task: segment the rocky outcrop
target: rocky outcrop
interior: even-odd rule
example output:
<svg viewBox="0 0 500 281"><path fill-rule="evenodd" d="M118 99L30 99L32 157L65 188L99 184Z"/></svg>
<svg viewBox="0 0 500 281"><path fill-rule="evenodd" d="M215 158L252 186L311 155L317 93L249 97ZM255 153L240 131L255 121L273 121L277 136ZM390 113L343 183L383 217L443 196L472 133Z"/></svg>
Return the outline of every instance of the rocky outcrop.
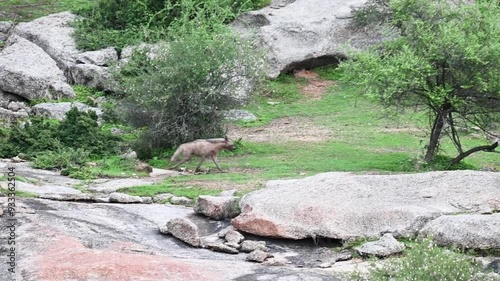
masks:
<svg viewBox="0 0 500 281"><path fill-rule="evenodd" d="M414 236L430 221L440 216L459 212L480 213L492 213L500 210L500 173L471 171L448 171L416 174L386 175L359 175L348 173L326 173L298 180L269 181L266 188L245 195L240 202L242 213L231 222L239 230L258 235L296 239L311 237L325 237L344 240L362 237L379 237L384 233L391 233L397 236Z"/></svg>
<svg viewBox="0 0 500 281"><path fill-rule="evenodd" d="M222 220L226 218L232 218L236 217L239 213L239 205L238 207L239 198L234 196L212 196L202 195L197 198L195 202L194 209L195 212L216 220Z"/></svg>
<svg viewBox="0 0 500 281"><path fill-rule="evenodd" d="M280 1L275 0L272 4L257 11L252 11L241 16L233 23L233 29L245 35L256 35L260 45L266 50L267 59L269 67L267 75L273 79L281 73L298 69L306 69L327 64L338 63L340 59L347 57L349 48L362 49L376 42L380 42L383 37L379 30L352 31L350 27L351 8L362 6L367 0L332 1L312 0Z"/></svg>
<svg viewBox="0 0 500 281"><path fill-rule="evenodd" d="M377 241L369 242L365 243L356 249L360 255L367 256L387 257L391 255L397 254L403 251L405 248L404 244L397 241L390 233L386 233Z"/></svg>
<svg viewBox="0 0 500 281"><path fill-rule="evenodd" d="M461 248L474 249L500 249L500 213L486 215L474 215L466 214L441 216L427 224L420 232L420 236L431 236L436 243L441 246L456 246Z"/></svg>
<svg viewBox="0 0 500 281"><path fill-rule="evenodd" d="M66 79L63 73L57 66L56 62L40 48L26 39L14 35L9 37L7 43L7 47L0 52L0 89L6 92L17 95L29 100L44 98L56 99L62 97L74 97L75 95L70 85L66 83Z"/></svg>
<svg viewBox="0 0 500 281"><path fill-rule="evenodd" d="M57 62L57 64L62 71L67 74L71 65L75 64L76 60L74 56L81 52L77 50L75 41L72 36L74 29L69 25L78 17L70 12L61 12L36 19L30 22L25 22L17 24L13 30L12 33L20 36L30 41L38 46L53 59Z"/></svg>
<svg viewBox="0 0 500 281"><path fill-rule="evenodd" d="M75 107L80 111L88 112L93 110L96 114L99 122L102 121L103 112L101 109L92 107L79 102L62 102L58 103L41 103L36 105L32 107L33 114L36 115L43 116L59 120L63 120L66 116L66 113Z"/></svg>

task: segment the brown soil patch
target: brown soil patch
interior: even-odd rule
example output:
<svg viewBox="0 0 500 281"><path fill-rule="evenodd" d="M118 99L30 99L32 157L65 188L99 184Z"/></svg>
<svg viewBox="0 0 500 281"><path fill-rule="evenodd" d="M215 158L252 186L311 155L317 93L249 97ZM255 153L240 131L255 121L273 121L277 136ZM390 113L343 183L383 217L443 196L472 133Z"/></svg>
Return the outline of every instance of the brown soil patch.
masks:
<svg viewBox="0 0 500 281"><path fill-rule="evenodd" d="M326 92L327 88L335 84L335 81L323 80L316 72L308 70L301 70L294 74L295 77L304 78L308 81L307 85L301 87L301 91L306 95L315 99L320 99Z"/></svg>
<svg viewBox="0 0 500 281"><path fill-rule="evenodd" d="M298 117L286 117L273 120L270 124L262 127L244 128L233 126L230 130L232 134L238 137L242 137L246 141L259 142L280 143L293 141L296 142L322 142L328 139L333 134L329 128L319 126L313 123L310 118Z"/></svg>

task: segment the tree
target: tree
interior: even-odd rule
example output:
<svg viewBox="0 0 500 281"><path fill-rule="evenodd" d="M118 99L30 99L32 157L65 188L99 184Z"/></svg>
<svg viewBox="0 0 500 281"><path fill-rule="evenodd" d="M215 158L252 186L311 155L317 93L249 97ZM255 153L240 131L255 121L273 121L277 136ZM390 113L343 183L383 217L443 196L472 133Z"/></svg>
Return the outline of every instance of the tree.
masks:
<svg viewBox="0 0 500 281"><path fill-rule="evenodd" d="M262 61L260 54L253 49L250 42L233 33L224 23L222 17L214 17L210 9L197 13L199 18L183 18L173 24L175 30L170 30L174 35L172 40L164 45L164 49L158 51L152 60L145 54L138 54L125 66L120 69L119 76L126 96L125 103L130 124L143 129L143 134L135 148L141 158L148 158L155 149L169 149L181 143L199 138L224 137L224 111L241 105L244 101L236 93L241 86L258 86L263 77ZM212 5L218 5L214 0Z"/></svg>
<svg viewBox="0 0 500 281"><path fill-rule="evenodd" d="M393 37L366 52L354 54L352 59L341 65L348 81L360 86L364 93L379 100L385 106L402 109L410 107L420 110L427 110L430 118L430 135L424 159L427 163L432 161L438 152L441 137L445 134L449 136L456 147L459 154L451 163L457 163L465 157L476 151L493 151L498 144L473 148L468 151L464 151L460 138L459 128L474 126L488 133L494 123L500 121L500 8L497 1L476 1L472 4L442 0L394 0L389 2L393 15L391 22Z"/></svg>

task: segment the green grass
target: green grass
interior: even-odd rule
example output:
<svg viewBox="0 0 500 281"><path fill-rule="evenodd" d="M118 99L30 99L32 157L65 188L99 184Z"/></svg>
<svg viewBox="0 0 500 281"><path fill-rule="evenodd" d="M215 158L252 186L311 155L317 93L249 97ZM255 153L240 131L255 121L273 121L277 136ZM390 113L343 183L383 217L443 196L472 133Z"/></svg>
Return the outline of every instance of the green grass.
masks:
<svg viewBox="0 0 500 281"><path fill-rule="evenodd" d="M136 196L152 196L163 193L169 193L173 194L177 196L184 196L189 198L194 199L200 195L213 195L217 194L221 192L221 190L209 190L201 188L195 187L180 187L173 185L170 183L161 183L163 184L148 185L131 187L119 189L118 192L121 192Z"/></svg>
<svg viewBox="0 0 500 281"><path fill-rule="evenodd" d="M335 171L342 171L388 173L417 172L449 169L447 161L456 155L455 147L444 138L441 146L442 151L436 162L431 165L422 165L419 160L424 152L425 145L428 141L427 132L427 118L424 112L416 112L409 111L393 115L393 118L385 118L390 114L374 102L358 95L357 90L334 85L320 100L311 100L304 97L299 91L299 85L304 83L303 79L297 79L289 74L267 83L272 90L254 100L246 109L255 114L260 119L254 122L237 124L238 126L258 129L269 124L273 119L288 117L307 119L311 124L329 130L330 134L323 142L300 142L283 139L281 143L253 142L245 140L244 134L240 147L234 152L222 152L219 156L219 164L229 173L217 173L201 174L194 177L177 177L173 179L167 179L166 183L171 183L190 185L194 179L204 181L225 181L237 184L254 183L255 188L261 187L266 180L304 177L324 172ZM496 153L483 153L479 152L465 159L456 169L479 169L486 166L500 169L500 156ZM472 134L461 137L465 148L483 144L485 140ZM319 71L321 76L330 79L338 79L340 74L331 69L325 68ZM169 166L168 155L149 162L154 166L164 168ZM191 169L195 168L199 160L195 159L183 165ZM215 165L207 160L201 168L215 170Z"/></svg>
<svg viewBox="0 0 500 281"><path fill-rule="evenodd" d="M146 172L139 172L135 170L136 161L127 159L123 159L119 156L110 156L99 160L95 162L97 166L89 168L90 172L98 177L118 178L133 177L144 177L148 175Z"/></svg>
<svg viewBox="0 0 500 281"><path fill-rule="evenodd" d="M480 271L478 266L474 265L470 259L459 252L435 246L429 238L422 241L406 243L407 248L401 258L389 260L385 267L372 270L370 280L378 281L387 280L432 280L455 281L470 281ZM479 278L474 280L485 280Z"/></svg>
<svg viewBox="0 0 500 281"><path fill-rule="evenodd" d="M0 2L0 21L16 21L14 22L30 21L34 19L54 13L70 10L77 10L85 7L89 7L94 4L97 0L4 0Z"/></svg>
<svg viewBox="0 0 500 281"><path fill-rule="evenodd" d="M34 193L17 190L15 192L15 196L21 198L36 198L38 195ZM0 196L6 196L11 192L9 190L2 188L0 188Z"/></svg>

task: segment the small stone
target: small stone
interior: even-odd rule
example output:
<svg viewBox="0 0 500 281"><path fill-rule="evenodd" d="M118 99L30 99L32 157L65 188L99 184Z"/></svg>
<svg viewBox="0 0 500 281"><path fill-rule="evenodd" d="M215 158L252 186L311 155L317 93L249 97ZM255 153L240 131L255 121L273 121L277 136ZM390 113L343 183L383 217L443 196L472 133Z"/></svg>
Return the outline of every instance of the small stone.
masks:
<svg viewBox="0 0 500 281"><path fill-rule="evenodd" d="M199 236L198 226L191 221L185 218L177 218L171 220L167 222L166 226L169 233L175 237L195 247L201 247L201 240Z"/></svg>
<svg viewBox="0 0 500 281"><path fill-rule="evenodd" d="M152 197L141 197L143 202L141 203L146 204L152 204L153 202L153 201Z"/></svg>
<svg viewBox="0 0 500 281"><path fill-rule="evenodd" d="M143 172L152 173L153 171L153 169L149 164L141 162L140 163L136 165L135 169L139 172Z"/></svg>
<svg viewBox="0 0 500 281"><path fill-rule="evenodd" d="M137 153L134 151L129 151L125 153L119 156L123 159L137 159Z"/></svg>
<svg viewBox="0 0 500 281"><path fill-rule="evenodd" d="M242 242L240 251L241 250L243 252L249 253L256 250L266 251L270 250L266 247L266 242L264 241L258 241L246 240Z"/></svg>
<svg viewBox="0 0 500 281"><path fill-rule="evenodd" d="M154 196L152 199L154 203L163 202L167 202L175 195L168 193L162 193L164 194L159 194Z"/></svg>
<svg viewBox="0 0 500 281"><path fill-rule="evenodd" d="M366 243L357 248L356 249L360 255L364 255L367 256L371 255L379 257L385 257L402 252L404 250L405 246L394 238L391 233L385 233L378 241L370 242Z"/></svg>
<svg viewBox="0 0 500 281"><path fill-rule="evenodd" d="M341 253L336 253L334 258L333 259L334 262L340 261L344 261L351 260L352 258L352 254L349 252L339 252Z"/></svg>
<svg viewBox="0 0 500 281"><path fill-rule="evenodd" d="M170 234L170 232L168 230L168 226L166 225L162 226L158 226L159 232L165 234Z"/></svg>
<svg viewBox="0 0 500 281"><path fill-rule="evenodd" d="M114 203L143 203L143 199L141 197L137 196L132 196L127 194L115 192L113 193L111 193L109 197L109 202Z"/></svg>
<svg viewBox="0 0 500 281"><path fill-rule="evenodd" d="M12 158L12 162L15 163L25 162L26 161L22 159L18 156L16 156Z"/></svg>
<svg viewBox="0 0 500 281"><path fill-rule="evenodd" d="M237 244L241 243L244 239L244 236L240 233L238 231L232 230L228 230L225 236L226 241L230 243L234 243Z"/></svg>
<svg viewBox="0 0 500 281"><path fill-rule="evenodd" d="M108 197L97 197L99 198L95 198L95 202L98 203L108 203L110 202L110 198Z"/></svg>
<svg viewBox="0 0 500 281"><path fill-rule="evenodd" d="M228 231L232 230L236 230L235 229L232 225L229 225L229 226L221 230L217 233L217 236L220 238L225 238L226 235Z"/></svg>
<svg viewBox="0 0 500 281"><path fill-rule="evenodd" d="M241 244L237 243L225 242L227 243L223 243L228 246L239 250L241 248Z"/></svg>
<svg viewBox="0 0 500 281"><path fill-rule="evenodd" d="M196 198L195 204L193 208L196 213L202 214L210 218L217 220L222 220L226 218L233 218L237 216L240 212L238 204L240 198L233 196L213 196L203 195Z"/></svg>
<svg viewBox="0 0 500 281"><path fill-rule="evenodd" d="M176 205L182 205L187 206L192 204L192 200L186 197L178 196L174 196L170 198L170 203Z"/></svg>
<svg viewBox="0 0 500 281"><path fill-rule="evenodd" d="M254 261L260 263L264 262L264 261L273 256L269 253L258 249L253 251L247 255L246 260L250 261Z"/></svg>
<svg viewBox="0 0 500 281"><path fill-rule="evenodd" d="M233 254L237 254L240 252L235 248L231 247L222 243L209 243L204 246L210 249L215 251L228 253Z"/></svg>

